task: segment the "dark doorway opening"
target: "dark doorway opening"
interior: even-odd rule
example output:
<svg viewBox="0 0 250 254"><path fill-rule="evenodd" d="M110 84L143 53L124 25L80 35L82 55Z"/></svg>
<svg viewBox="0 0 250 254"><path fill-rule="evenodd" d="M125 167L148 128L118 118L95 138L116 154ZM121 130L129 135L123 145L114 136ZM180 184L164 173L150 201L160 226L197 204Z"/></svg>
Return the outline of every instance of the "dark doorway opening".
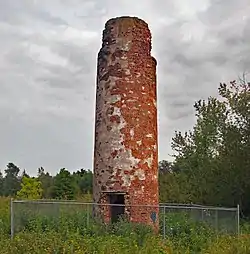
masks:
<svg viewBox="0 0 250 254"><path fill-rule="evenodd" d="M111 193L113 194L109 194L110 204L111 204L110 208L111 218L111 222L114 223L118 221L121 216L124 216L125 212L125 201L124 194L116 193Z"/></svg>

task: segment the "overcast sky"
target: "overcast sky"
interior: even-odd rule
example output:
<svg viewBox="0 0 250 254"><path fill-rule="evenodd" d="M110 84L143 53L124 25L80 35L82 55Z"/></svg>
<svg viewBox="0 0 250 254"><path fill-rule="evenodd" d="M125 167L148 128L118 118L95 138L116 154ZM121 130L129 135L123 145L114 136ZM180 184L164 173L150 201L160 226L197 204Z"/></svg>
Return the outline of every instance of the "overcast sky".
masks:
<svg viewBox="0 0 250 254"><path fill-rule="evenodd" d="M250 71L250 0L141 0L91 0L0 0L0 168L4 169L7 162L13 162L32 175L36 173L38 167L42 166L54 175L62 166L72 171L81 168L92 168L95 98L96 57L101 44L101 37L105 22L110 18L124 15L137 16L148 22L153 38L153 54L158 62L157 72L158 78L159 160L167 159L172 152L170 144L175 130L187 130L192 128L194 120L193 104L195 100L216 94L219 82L232 80L245 71Z"/></svg>

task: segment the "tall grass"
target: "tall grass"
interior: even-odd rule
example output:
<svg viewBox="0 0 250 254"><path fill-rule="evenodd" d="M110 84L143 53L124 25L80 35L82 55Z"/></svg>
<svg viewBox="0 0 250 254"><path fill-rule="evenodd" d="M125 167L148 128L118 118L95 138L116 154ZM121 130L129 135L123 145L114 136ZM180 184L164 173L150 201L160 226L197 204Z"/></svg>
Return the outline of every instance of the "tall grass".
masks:
<svg viewBox="0 0 250 254"><path fill-rule="evenodd" d="M249 224L245 221L245 234L239 237L225 236L218 237L213 230L204 224L195 222L182 215L175 216L174 214L166 218L167 231L166 229L167 238L165 239L161 236L154 233L151 228L140 224L132 224L124 220L120 220L117 224L109 225L105 225L87 216L86 211L76 210L64 211L57 215L43 212L41 213L30 210L25 206L15 214L16 228L17 233L14 239L10 240L10 198L0 198L0 254L11 253L15 254L22 253L89 253L105 254L116 253L146 253L150 254L159 253L175 253L183 254L187 253L222 254L227 253L231 254L250 253L250 239L248 235Z"/></svg>
<svg viewBox="0 0 250 254"><path fill-rule="evenodd" d="M5 235L10 233L10 198L2 197L0 197L0 235Z"/></svg>

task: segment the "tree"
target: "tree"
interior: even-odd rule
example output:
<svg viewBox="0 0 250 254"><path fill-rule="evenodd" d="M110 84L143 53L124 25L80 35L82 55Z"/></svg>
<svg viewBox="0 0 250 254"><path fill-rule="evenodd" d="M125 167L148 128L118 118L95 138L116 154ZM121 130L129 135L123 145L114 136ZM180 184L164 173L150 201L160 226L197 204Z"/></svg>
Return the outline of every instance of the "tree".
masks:
<svg viewBox="0 0 250 254"><path fill-rule="evenodd" d="M159 176L160 201L163 203L189 203L193 200L192 195L190 189L191 185L187 176L187 175L173 172L175 173L161 173L160 178Z"/></svg>
<svg viewBox="0 0 250 254"><path fill-rule="evenodd" d="M163 160L159 162L158 169L160 174L167 173L172 173L172 163L168 161L164 160Z"/></svg>
<svg viewBox="0 0 250 254"><path fill-rule="evenodd" d="M52 197L53 195L53 179L51 175L47 172L45 174L45 171L43 167L39 168L38 169L38 178L41 183L41 184L43 191L42 197L46 199L48 199Z"/></svg>
<svg viewBox="0 0 250 254"><path fill-rule="evenodd" d="M20 171L19 167L12 163L9 163L6 168L5 171L5 175L3 183L3 194L6 196L15 196L18 190L20 190L20 182L18 178L18 175Z"/></svg>
<svg viewBox="0 0 250 254"><path fill-rule="evenodd" d="M77 188L77 195L80 196L83 194L85 194L92 193L93 177L93 173L89 170L82 169L75 172L73 172L73 177L74 177Z"/></svg>
<svg viewBox="0 0 250 254"><path fill-rule="evenodd" d="M64 168L62 168L59 173L55 176L54 181L54 197L58 199L62 199L71 200L75 198L76 194L76 187L74 179L70 172Z"/></svg>
<svg viewBox="0 0 250 254"><path fill-rule="evenodd" d="M1 170L0 172L0 196L4 195L3 194L3 176Z"/></svg>
<svg viewBox="0 0 250 254"><path fill-rule="evenodd" d="M36 178L32 177L32 178L24 176L22 179L21 186L21 190L17 192L17 198L22 199L41 199L43 190L42 191L41 182Z"/></svg>
<svg viewBox="0 0 250 254"><path fill-rule="evenodd" d="M218 205L234 206L239 203L245 213L250 213L250 184L249 180L250 174L250 87L247 82L239 82L233 81L228 84L221 83L218 90L219 94L219 98L209 97L207 101L203 100L197 101L194 105L197 121L192 131L182 133L176 132L172 140L172 147L175 152L175 160L174 165L181 169L180 174L185 175L189 181L190 187L188 191L193 202L197 202L205 204ZM182 181L178 182L181 186Z"/></svg>
<svg viewBox="0 0 250 254"><path fill-rule="evenodd" d="M24 177L28 177L29 178L30 177L27 173L25 169L24 169L21 174L21 179Z"/></svg>

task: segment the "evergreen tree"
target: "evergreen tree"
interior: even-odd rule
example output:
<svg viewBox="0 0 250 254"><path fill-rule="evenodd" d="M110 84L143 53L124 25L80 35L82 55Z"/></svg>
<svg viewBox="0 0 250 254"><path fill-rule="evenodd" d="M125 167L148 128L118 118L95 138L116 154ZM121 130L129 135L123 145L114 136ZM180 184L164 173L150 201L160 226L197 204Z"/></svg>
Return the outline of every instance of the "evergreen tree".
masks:
<svg viewBox="0 0 250 254"><path fill-rule="evenodd" d="M78 197L79 195L80 197L83 193L84 194L92 193L93 177L93 173L89 170L82 169L73 173L73 177L74 177L77 188Z"/></svg>
<svg viewBox="0 0 250 254"><path fill-rule="evenodd" d="M53 178L47 171L46 173L43 167L39 167L41 168L38 168L38 178L41 183L41 188L42 186L43 192L42 197L46 199L49 199L53 197Z"/></svg>
<svg viewBox="0 0 250 254"><path fill-rule="evenodd" d="M3 176L1 170L0 172L0 196L4 195L3 194Z"/></svg>
<svg viewBox="0 0 250 254"><path fill-rule="evenodd" d="M59 173L55 176L54 181L54 197L57 199L63 199L70 200L75 199L76 195L76 187L74 179L70 172L64 168L62 168Z"/></svg>
<svg viewBox="0 0 250 254"><path fill-rule="evenodd" d="M3 195L8 196L15 196L18 190L20 190L20 181L18 177L18 175L20 171L19 167L12 163L9 163L6 168L5 171L5 175L3 183Z"/></svg>

